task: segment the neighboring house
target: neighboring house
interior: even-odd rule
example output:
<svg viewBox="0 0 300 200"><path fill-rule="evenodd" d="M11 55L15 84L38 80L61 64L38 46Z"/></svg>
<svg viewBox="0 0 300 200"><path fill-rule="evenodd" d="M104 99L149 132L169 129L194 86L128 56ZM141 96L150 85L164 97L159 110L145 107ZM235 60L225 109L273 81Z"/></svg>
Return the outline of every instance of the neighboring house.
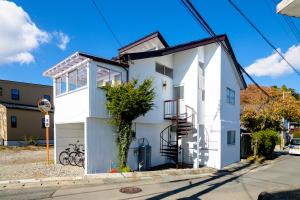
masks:
<svg viewBox="0 0 300 200"><path fill-rule="evenodd" d="M294 17L300 17L300 1L298 0L282 0L277 6L277 13L278 13Z"/></svg>
<svg viewBox="0 0 300 200"><path fill-rule="evenodd" d="M113 128L108 123L108 114L106 108L106 99L105 92L101 87L107 84L121 84L136 77L140 82L147 78L152 78L156 95L153 110L149 111L146 115L135 120L133 127L136 134L128 155L128 164L132 169L137 170L139 166L137 149L141 140L146 139L151 147L151 167L168 163L187 164L197 168L203 165L220 169L225 166L240 160L240 90L245 89L246 85L235 57L227 55L214 39L208 38L170 47L158 31L118 50L120 55L110 60L78 52L72 55L44 72L44 76L53 77L55 95L54 99L55 109L54 127L55 149L55 163L59 162L59 153L70 144L78 140L85 145L85 173L89 174L109 171L111 162L117 163L117 150ZM232 51L226 35L222 35L217 37Z"/></svg>
<svg viewBox="0 0 300 200"><path fill-rule="evenodd" d="M0 138L1 144L8 145L21 145L24 140L24 137L29 138L31 137L37 139L39 143L45 143L45 138L44 115L38 110L37 105L37 101L42 98L46 98L52 101L52 86L43 85L19 82L4 80L0 80ZM53 144L53 122L50 128L50 139ZM53 113L51 110L50 115L53 121Z"/></svg>
<svg viewBox="0 0 300 200"><path fill-rule="evenodd" d="M288 125L288 130L289 132L293 132L300 131L300 123L298 122L289 122Z"/></svg>

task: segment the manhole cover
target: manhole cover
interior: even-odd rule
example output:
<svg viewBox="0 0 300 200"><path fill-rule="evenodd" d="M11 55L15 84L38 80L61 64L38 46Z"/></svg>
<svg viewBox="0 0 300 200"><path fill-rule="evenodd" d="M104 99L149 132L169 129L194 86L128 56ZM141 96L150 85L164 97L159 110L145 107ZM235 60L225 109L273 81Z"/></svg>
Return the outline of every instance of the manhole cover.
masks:
<svg viewBox="0 0 300 200"><path fill-rule="evenodd" d="M123 188L122 188L119 190L121 193L132 194L138 193L142 191L142 189L137 187L125 187Z"/></svg>

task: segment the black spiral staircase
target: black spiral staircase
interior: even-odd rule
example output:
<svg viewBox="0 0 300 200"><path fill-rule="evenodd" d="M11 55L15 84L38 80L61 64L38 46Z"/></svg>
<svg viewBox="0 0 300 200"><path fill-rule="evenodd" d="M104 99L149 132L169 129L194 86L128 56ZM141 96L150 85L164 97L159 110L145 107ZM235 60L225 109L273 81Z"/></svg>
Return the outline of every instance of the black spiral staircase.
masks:
<svg viewBox="0 0 300 200"><path fill-rule="evenodd" d="M189 106L185 105L184 112L181 112L179 103L180 104L179 100L169 100L164 102L164 119L173 121L172 124L166 127L160 134L160 151L161 155L167 157L177 165L179 160L178 157L179 152L179 148L178 141L183 137L191 133L193 133L194 127L195 111Z"/></svg>

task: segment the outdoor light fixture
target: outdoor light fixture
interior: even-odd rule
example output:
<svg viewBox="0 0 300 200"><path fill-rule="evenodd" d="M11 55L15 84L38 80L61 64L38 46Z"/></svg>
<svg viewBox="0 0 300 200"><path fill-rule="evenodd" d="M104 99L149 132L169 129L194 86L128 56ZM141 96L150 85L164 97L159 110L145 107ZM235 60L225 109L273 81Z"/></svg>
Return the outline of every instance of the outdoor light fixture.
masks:
<svg viewBox="0 0 300 200"><path fill-rule="evenodd" d="M165 80L163 83L163 88L166 88L167 84L167 82Z"/></svg>

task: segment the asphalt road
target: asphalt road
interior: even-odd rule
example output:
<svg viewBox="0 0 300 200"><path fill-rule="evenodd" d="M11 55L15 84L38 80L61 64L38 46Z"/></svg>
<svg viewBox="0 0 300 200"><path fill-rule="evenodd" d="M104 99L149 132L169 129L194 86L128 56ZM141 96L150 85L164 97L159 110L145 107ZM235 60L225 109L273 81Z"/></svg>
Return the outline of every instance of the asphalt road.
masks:
<svg viewBox="0 0 300 200"><path fill-rule="evenodd" d="M233 171L224 171L217 174L202 176L204 177L186 178L166 177L162 179L154 180L146 180L137 182L119 183L100 185L64 186L60 187L36 188L17 190L4 190L0 191L0 199L20 199L24 200L31 199L46 199L65 200L69 199L76 200L90 199L94 200L101 199L107 200L112 199L198 199L220 199L224 200L228 199L232 200L253 199L257 199L259 194L264 191L271 191L294 190L300 189L300 156L281 155L270 164L266 164L262 166L251 165L244 168L239 168ZM135 194L126 194L119 192L120 188L126 186L137 186L143 190ZM295 196L291 199L300 199L300 196Z"/></svg>

